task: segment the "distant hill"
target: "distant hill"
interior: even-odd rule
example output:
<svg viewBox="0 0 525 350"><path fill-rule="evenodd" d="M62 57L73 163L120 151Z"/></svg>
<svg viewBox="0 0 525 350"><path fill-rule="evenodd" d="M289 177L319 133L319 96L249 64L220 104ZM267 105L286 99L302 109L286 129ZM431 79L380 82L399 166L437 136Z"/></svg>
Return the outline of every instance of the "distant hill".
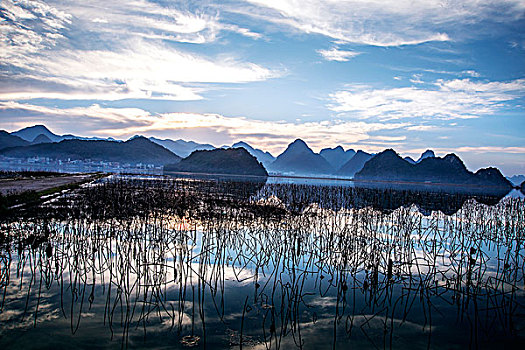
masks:
<svg viewBox="0 0 525 350"><path fill-rule="evenodd" d="M411 164L416 164L416 161L409 156L404 157L406 158L402 158Z"/></svg>
<svg viewBox="0 0 525 350"><path fill-rule="evenodd" d="M43 135L52 142L59 142L63 140L79 139L80 140L103 140L114 141L114 139L110 137L111 138L89 137L84 137L70 134L60 135L55 134L49 130L46 126L42 125L34 125L36 126L27 127L17 131L11 133L11 135L17 136L29 142L35 144L44 142L35 142L36 139L40 137L40 141L45 140L39 135Z"/></svg>
<svg viewBox="0 0 525 350"><path fill-rule="evenodd" d="M508 180L515 186L520 186L525 180L525 175L515 175L511 177L507 177Z"/></svg>
<svg viewBox="0 0 525 350"><path fill-rule="evenodd" d="M502 175L499 169L492 167L480 169L474 173L475 179L475 183L482 185L502 187L507 187L512 188L513 186L511 182Z"/></svg>
<svg viewBox="0 0 525 350"><path fill-rule="evenodd" d="M164 171L200 173L217 174L242 175L268 176L267 172L260 162L243 148L230 148L228 149L200 150L196 151L176 164L167 165L164 169Z"/></svg>
<svg viewBox="0 0 525 350"><path fill-rule="evenodd" d="M33 142L39 135L44 135L53 142L59 142L64 138L51 132L46 126L42 125L34 125L36 126L27 127L12 133L11 134L19 137L29 142Z"/></svg>
<svg viewBox="0 0 525 350"><path fill-rule="evenodd" d="M236 143L231 146L231 148L243 148L247 150L252 156L256 157L258 161L262 163L265 167L269 166L275 159L275 158L271 153L263 151L259 149L255 149L251 146L245 142L241 141Z"/></svg>
<svg viewBox="0 0 525 350"><path fill-rule="evenodd" d="M180 157L184 158L190 155L193 151L198 150L212 150L216 148L209 144L203 144L197 143L193 141L186 141L181 139L177 140L165 139L160 139L153 137L148 138L154 142L166 148Z"/></svg>
<svg viewBox="0 0 525 350"><path fill-rule="evenodd" d="M405 160L411 164L415 164L417 162L410 157L411 156L407 156L403 158Z"/></svg>
<svg viewBox="0 0 525 350"><path fill-rule="evenodd" d="M431 150L426 150L426 151L422 153L420 157L417 161L417 163L421 162L423 159L430 158L434 158L435 156L434 152Z"/></svg>
<svg viewBox="0 0 525 350"><path fill-rule="evenodd" d="M274 162L269 165L269 170L273 172L284 173L299 175L322 175L331 174L334 172L334 168L321 156L313 152L302 139L296 139L293 143L289 144L286 150L282 154L278 156Z"/></svg>
<svg viewBox="0 0 525 350"><path fill-rule="evenodd" d="M460 158L453 154L449 154L443 158L432 157L428 157L415 164L411 164L402 158L392 149L388 149L378 154L368 161L360 171L355 175L355 179L370 180L399 181L417 182L424 183L426 182L448 184L461 184L504 187L511 187L510 182L504 178L498 170L494 168L480 169L475 174L467 170Z"/></svg>
<svg viewBox="0 0 525 350"><path fill-rule="evenodd" d="M171 152L163 147L143 137L136 137L125 142L121 142L97 140L66 140L56 143L44 143L22 147L17 147L5 149L0 151L0 155L18 158L39 157L46 157L54 159L62 159L83 160L88 159L100 161L127 163L142 163L163 165L178 162L181 158Z"/></svg>
<svg viewBox="0 0 525 350"><path fill-rule="evenodd" d="M34 145L35 144L48 143L52 143L53 141L48 138L45 134L41 134L39 135L30 143Z"/></svg>
<svg viewBox="0 0 525 350"><path fill-rule="evenodd" d="M474 174L466 169L463 163L457 156L450 154L443 158L437 158L432 150L426 150L417 161L410 157L401 158L393 151L383 154L365 169L365 165L374 156L362 151L355 152L351 149L346 151L340 146L324 149L318 154L312 151L303 140L297 139L287 147L285 151L276 158L271 154L241 141L233 144L231 148L242 148L257 159L264 167L273 173L279 173L291 175L335 175L343 177L354 177L358 173L361 178L397 181L435 182L460 183L507 184L506 180L500 176L499 170L492 168L482 169ZM142 163L163 165L168 164L175 164L181 159L187 157L197 150L215 150L212 144L203 144L191 141L136 137L125 142L115 140L111 138L83 137L70 134L57 135L43 125L34 125L11 133L0 130L0 155L19 158L38 157L79 160L86 159L135 164ZM525 180L525 175L516 175L508 179L517 187Z"/></svg>
<svg viewBox="0 0 525 350"><path fill-rule="evenodd" d="M372 158L372 155L363 151L358 150L356 154L337 171L337 175L347 177L354 177L355 174L362 169L365 163Z"/></svg>
<svg viewBox="0 0 525 350"><path fill-rule="evenodd" d="M25 146L29 145L29 142L17 136L11 134L3 130L0 130L0 150L3 149L11 147Z"/></svg>
<svg viewBox="0 0 525 350"><path fill-rule="evenodd" d="M350 149L345 152L342 146L338 146L334 148L325 148L321 150L320 155L337 171L357 153L352 149Z"/></svg>

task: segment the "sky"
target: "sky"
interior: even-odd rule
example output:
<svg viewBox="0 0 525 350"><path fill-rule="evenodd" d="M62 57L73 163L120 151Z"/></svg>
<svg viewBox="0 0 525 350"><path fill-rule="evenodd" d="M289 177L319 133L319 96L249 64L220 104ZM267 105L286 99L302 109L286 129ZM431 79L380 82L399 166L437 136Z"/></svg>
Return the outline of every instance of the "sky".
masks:
<svg viewBox="0 0 525 350"><path fill-rule="evenodd" d="M0 0L0 129L11 131L37 124L44 124L55 133L125 139L137 135L189 140L221 146L242 140L278 156L293 139L301 138L315 151L336 145L375 153L391 147L402 155L416 158L427 149L433 149L439 157L454 152L474 171L482 167L497 166L507 176L525 173L525 0L326 0L250 0L202 1Z"/></svg>

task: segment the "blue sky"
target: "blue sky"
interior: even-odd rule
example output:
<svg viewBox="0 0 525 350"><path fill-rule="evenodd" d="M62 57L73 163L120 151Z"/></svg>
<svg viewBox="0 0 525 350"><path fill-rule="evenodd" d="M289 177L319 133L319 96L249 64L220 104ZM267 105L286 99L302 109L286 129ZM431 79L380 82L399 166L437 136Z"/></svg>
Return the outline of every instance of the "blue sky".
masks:
<svg viewBox="0 0 525 350"><path fill-rule="evenodd" d="M46 124L54 132L125 139L136 134L151 136L188 139L220 146L242 140L278 155L295 138L302 137L315 151L336 145L373 152L392 147L401 154L416 157L429 147L439 155L456 152L471 170L496 165L506 176L525 172L525 0L454 1L366 0L328 1L296 0L162 1L137 0L128 2L95 0L25 1L1 0L0 7L0 128L10 131L38 123Z"/></svg>

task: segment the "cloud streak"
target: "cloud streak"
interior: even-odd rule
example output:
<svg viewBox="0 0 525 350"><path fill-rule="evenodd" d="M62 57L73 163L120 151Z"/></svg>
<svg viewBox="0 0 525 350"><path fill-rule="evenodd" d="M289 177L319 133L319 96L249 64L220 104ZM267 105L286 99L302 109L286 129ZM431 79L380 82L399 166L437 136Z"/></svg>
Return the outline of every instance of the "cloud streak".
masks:
<svg viewBox="0 0 525 350"><path fill-rule="evenodd" d="M192 86L196 83L210 84L225 83L237 84L265 80L280 76L277 72L253 63L243 61L228 55L210 58L176 48L166 42L205 43L216 41L220 32L227 31L256 39L261 35L233 24L222 23L216 15L192 12L171 7L163 7L155 3L139 0L128 3L97 1L84 2L76 1L67 2L19 1L6 0L1 3L0 64L3 68L0 74L0 80L9 81L9 86L0 87L0 99L11 100L40 98L113 100L135 98L178 100L200 100L206 87L196 88Z"/></svg>
<svg viewBox="0 0 525 350"><path fill-rule="evenodd" d="M432 41L450 41L447 31L451 29L450 23L467 25L485 20L504 22L524 16L525 4L519 0L494 0L484 1L482 5L478 0L468 0L449 2L437 0L422 1L400 0L385 0L381 1L367 0L330 1L302 0L246 0L250 4L255 5L256 10L250 9L244 12L265 20L308 34L320 34L341 42L381 46L415 45Z"/></svg>
<svg viewBox="0 0 525 350"><path fill-rule="evenodd" d="M525 79L519 79L507 82L476 82L466 79L444 80L440 79L431 84L420 85L424 82L418 82L418 86L384 89L374 89L364 86L352 86L329 95L331 103L327 106L333 111L360 118L377 118L383 120L414 118L441 119L441 120L478 118L483 115L490 115L503 108L506 103L525 97Z"/></svg>
<svg viewBox="0 0 525 350"><path fill-rule="evenodd" d="M15 83L17 79L30 79L55 83L58 87L51 84L42 87L37 91L32 91L34 85L26 84L15 91L16 83L0 94L0 99L24 99L34 97L51 97L60 98L113 100L127 98L158 98L170 100L200 100L199 89L184 86L183 83L243 83L263 80L278 76L278 74L255 64L239 62L227 59L214 61L183 52L160 45L147 44L141 40L121 45L120 49L112 51L106 50L64 50L53 52L46 56L29 56L17 63L17 67L23 69L25 73L19 77L11 75Z"/></svg>
<svg viewBox="0 0 525 350"><path fill-rule="evenodd" d="M341 50L335 47L334 47L329 50L317 50L318 53L325 59L329 61L333 61L344 62L351 60L350 59L360 55L360 52L351 51L345 50Z"/></svg>
<svg viewBox="0 0 525 350"><path fill-rule="evenodd" d="M61 1L52 1L53 5L62 7L74 16L81 26L94 28L101 37L107 39L118 35L133 36L154 39L160 39L183 43L203 44L216 41L222 32L233 32L251 38L257 39L262 37L260 34L234 24L222 22L217 11L211 12L204 7L189 10L190 1L186 5L182 2L176 3L168 3L164 6L148 0L136 0L126 3L97 0L87 2L78 0L65 3ZM90 21L97 24L96 26L90 25Z"/></svg>

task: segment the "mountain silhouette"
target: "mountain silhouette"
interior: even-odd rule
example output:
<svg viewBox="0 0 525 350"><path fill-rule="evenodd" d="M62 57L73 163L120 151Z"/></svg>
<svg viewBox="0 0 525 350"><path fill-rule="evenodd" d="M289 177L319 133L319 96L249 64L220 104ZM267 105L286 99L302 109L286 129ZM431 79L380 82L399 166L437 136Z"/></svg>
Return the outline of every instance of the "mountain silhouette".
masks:
<svg viewBox="0 0 525 350"><path fill-rule="evenodd" d="M352 149L350 149L345 152L342 146L338 146L334 148L325 148L321 150L320 155L327 160L330 165L337 171L357 153Z"/></svg>
<svg viewBox="0 0 525 350"><path fill-rule="evenodd" d="M135 164L138 163L155 164L160 165L179 162L181 158L165 148L143 137L136 137L124 142L97 140L64 140L57 143L44 143L22 147L16 147L4 149L0 151L0 155L18 158L41 157L46 157L59 160L88 160L127 163Z"/></svg>
<svg viewBox="0 0 525 350"><path fill-rule="evenodd" d="M354 177L355 174L362 169L365 163L372 158L372 155L363 151L358 150L356 154L337 171L337 175L347 177Z"/></svg>
<svg viewBox="0 0 525 350"><path fill-rule="evenodd" d="M177 140L165 139L160 139L153 137L148 138L154 142L166 148L175 154L183 158L189 156L193 151L198 150L212 150L216 148L209 144L202 144L192 141L186 141L181 139Z"/></svg>
<svg viewBox="0 0 525 350"><path fill-rule="evenodd" d="M511 181L512 184L518 187L525 181L525 176L523 175L515 175L507 178Z"/></svg>
<svg viewBox="0 0 525 350"><path fill-rule="evenodd" d="M216 174L241 175L268 176L268 173L261 163L244 148L230 148L228 149L200 150L194 152L176 164L167 165L164 169L164 171Z"/></svg>
<svg viewBox="0 0 525 350"><path fill-rule="evenodd" d="M0 150L3 149L11 147L25 146L29 145L29 142L17 136L11 134L3 130L0 130Z"/></svg>
<svg viewBox="0 0 525 350"><path fill-rule="evenodd" d="M417 161L417 163L421 162L422 160L428 158L432 158L436 156L432 150L426 150L426 151L422 153L420 157Z"/></svg>
<svg viewBox="0 0 525 350"><path fill-rule="evenodd" d="M271 153L263 151L259 149L255 149L250 145L245 142L241 141L232 145L231 148L243 148L247 150L252 156L256 157L258 161L262 163L265 167L269 166L274 160L275 162L275 158Z"/></svg>
<svg viewBox="0 0 525 350"><path fill-rule="evenodd" d="M300 138L289 144L285 151L277 157L275 161L269 165L269 170L273 172L297 175L325 175L334 173L334 168L320 155L313 152Z"/></svg>
<svg viewBox="0 0 525 350"><path fill-rule="evenodd" d="M21 129L10 134L19 137L29 142L33 142L39 135L44 135L53 142L60 142L64 138L51 132L46 126L42 125L36 125Z"/></svg>
<svg viewBox="0 0 525 350"><path fill-rule="evenodd" d="M444 158L432 157L428 157L415 164L411 164L402 158L392 149L388 149L378 154L368 161L360 171L355 175L355 179L368 180L401 181L427 183L454 184L458 184L488 186L492 186L508 188L512 187L511 183L495 168L480 169L475 174L469 171L459 157L454 154L448 154Z"/></svg>
<svg viewBox="0 0 525 350"><path fill-rule="evenodd" d="M276 158L263 150L254 148L242 140L231 147L244 149L271 172L289 175L335 175L343 177L397 181L463 184L480 184L494 186L508 186L509 182L501 174L497 168L480 169L475 173L470 172L456 155L450 154L442 158L436 157L433 151L429 149L422 153L417 161L408 156L402 159L394 150L387 150L374 156L363 151L356 152L351 149L344 151L343 147L325 148L318 154L312 151L302 139L296 139ZM0 130L0 155L16 158L43 157L54 159L88 160L128 163L142 163L163 165L168 164L176 164L180 159L189 157L195 150L215 150L212 144L203 144L192 141L137 137L124 142L94 137L83 137L70 134L57 135L43 125L34 125L11 133ZM515 186L519 187L525 177L517 175L509 178ZM226 160L221 153L213 153L205 157L219 156Z"/></svg>
<svg viewBox="0 0 525 350"><path fill-rule="evenodd" d="M407 157L402 158L411 164L415 164L417 162L409 156L405 156Z"/></svg>
<svg viewBox="0 0 525 350"><path fill-rule="evenodd" d="M41 134L39 135L30 143L34 145L35 144L48 143L52 143L53 141L48 137L44 134Z"/></svg>

